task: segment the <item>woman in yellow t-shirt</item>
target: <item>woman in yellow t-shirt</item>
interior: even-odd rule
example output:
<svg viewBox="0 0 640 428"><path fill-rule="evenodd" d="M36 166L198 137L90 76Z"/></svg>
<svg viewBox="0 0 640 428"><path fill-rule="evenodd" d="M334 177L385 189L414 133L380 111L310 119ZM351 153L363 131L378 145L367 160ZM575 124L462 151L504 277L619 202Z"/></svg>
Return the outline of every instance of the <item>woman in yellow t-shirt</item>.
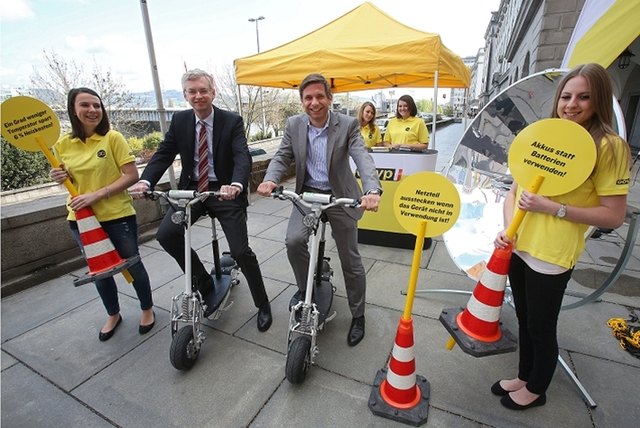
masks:
<svg viewBox="0 0 640 428"><path fill-rule="evenodd" d="M139 254L137 224L131 196L127 192L127 188L137 182L139 176L134 156L122 134L111 129L106 110L98 94L89 88L74 88L69 92L67 109L72 128L71 132L62 136L53 148L62 167L50 169L50 178L61 185L67 178L71 179L79 194L68 199L68 219L73 237L82 250L85 257L91 257L83 247L74 211L90 207L118 253L124 260ZM151 287L148 274L142 262L138 261L126 269L133 279L133 283L142 311L138 330L140 334L147 334L155 324ZM108 315L107 319L98 336L101 342L111 338L122 321L117 288L113 276L94 281Z"/></svg>
<svg viewBox="0 0 640 428"><path fill-rule="evenodd" d="M428 148L428 144L429 134L425 123L422 118L417 117L417 107L413 99L410 95L402 95L397 101L396 117L391 119L388 123L384 137L384 145L396 149L408 149L417 151L421 151Z"/></svg>
<svg viewBox="0 0 640 428"><path fill-rule="evenodd" d="M516 207L528 212L516 233L517 238L511 243L504 230L495 239L496 248L505 248L513 244L514 251L510 263L509 276L519 327L519 361L517 378L499 380L491 388L492 393L501 396L501 404L509 409L520 410L545 404L547 390L556 367L558 358L557 323L564 293L576 263L585 246L585 233L588 225L609 228L618 228L625 218L627 195L629 188L630 152L628 144L613 129L612 86L606 70L598 64L579 65L566 74L558 86L551 117L570 120L583 126L592 136L596 146L597 154L595 167L585 182L566 194L548 197L528 192L514 183L504 202L504 224L508 227Z"/></svg>
<svg viewBox="0 0 640 428"><path fill-rule="evenodd" d="M382 139L379 127L375 123L376 113L376 109L373 103L366 101L360 107L358 113L358 118L360 126L361 134L364 140L366 148L369 148L381 145Z"/></svg>

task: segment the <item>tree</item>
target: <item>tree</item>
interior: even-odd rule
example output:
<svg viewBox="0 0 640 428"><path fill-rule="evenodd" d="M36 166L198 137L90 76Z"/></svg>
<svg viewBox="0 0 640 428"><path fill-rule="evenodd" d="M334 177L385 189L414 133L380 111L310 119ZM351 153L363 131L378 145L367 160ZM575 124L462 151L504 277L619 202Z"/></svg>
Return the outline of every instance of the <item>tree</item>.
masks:
<svg viewBox="0 0 640 428"><path fill-rule="evenodd" d="M32 88L31 93L56 110L61 119L66 119L66 105L68 92L75 87L88 87L96 91L101 97L113 128L118 130L127 136L138 133L139 124L128 119L127 110L134 110L140 102L126 87L121 79L114 77L110 69L105 70L96 63L95 58L89 73L85 72L86 67L71 60L66 60L54 52L43 50L46 66L42 69L33 66L33 73L30 77Z"/></svg>
<svg viewBox="0 0 640 428"><path fill-rule="evenodd" d="M2 151L0 172L2 177L1 184L1 191L13 190L49 182L48 173L50 166L45 156L42 152L31 152L19 149L8 142L2 136L1 141L1 149Z"/></svg>
<svg viewBox="0 0 640 428"><path fill-rule="evenodd" d="M238 87L235 77L235 72L232 66L225 66L217 70L217 93L216 98L217 104L224 108L232 111L241 112L245 126L245 133L248 138L253 131L258 130L257 134L267 135L272 128L276 137L283 128L288 117L300 111L299 103L296 91L270 88L262 88L262 103L260 95L260 87L245 85ZM264 107L265 127L262 120L262 109ZM238 97L241 96L242 104Z"/></svg>

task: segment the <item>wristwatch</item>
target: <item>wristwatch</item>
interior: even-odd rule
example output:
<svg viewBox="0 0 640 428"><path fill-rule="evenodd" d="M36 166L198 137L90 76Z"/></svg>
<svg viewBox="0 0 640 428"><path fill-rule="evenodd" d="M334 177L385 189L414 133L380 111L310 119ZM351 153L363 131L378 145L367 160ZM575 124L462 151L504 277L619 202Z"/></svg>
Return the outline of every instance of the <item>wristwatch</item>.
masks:
<svg viewBox="0 0 640 428"><path fill-rule="evenodd" d="M382 196L382 190L380 189L373 189L368 191L364 194L366 195L373 194Z"/></svg>
<svg viewBox="0 0 640 428"><path fill-rule="evenodd" d="M566 212L567 206L564 204L560 204L560 206L555 215L555 216L559 218L563 218L566 216Z"/></svg>

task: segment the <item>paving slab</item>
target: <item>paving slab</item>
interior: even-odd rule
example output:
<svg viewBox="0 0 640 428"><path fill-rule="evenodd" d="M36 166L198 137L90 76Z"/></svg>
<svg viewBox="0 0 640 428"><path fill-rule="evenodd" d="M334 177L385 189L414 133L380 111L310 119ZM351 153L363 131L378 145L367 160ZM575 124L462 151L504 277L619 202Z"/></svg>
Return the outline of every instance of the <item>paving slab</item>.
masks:
<svg viewBox="0 0 640 428"><path fill-rule="evenodd" d="M2 344L3 349L65 391L70 391L133 349L142 342L159 333L168 325L169 317L165 311L156 310L156 326L149 334L142 336L138 333L140 311L136 300L121 295L120 302L123 321L112 338L105 342L98 341L98 334L106 316L102 303L96 299L86 304Z"/></svg>
<svg viewBox="0 0 640 428"><path fill-rule="evenodd" d="M45 323L93 300L99 299L94 285L90 283L80 287L73 287L73 276L65 275L2 299L1 323L2 341L4 342Z"/></svg>
<svg viewBox="0 0 640 428"><path fill-rule="evenodd" d="M2 397L1 401L2 415L0 425L7 427L74 427L83 428L114 427L108 420L65 393L41 376L21 364L18 364L2 372Z"/></svg>
<svg viewBox="0 0 640 428"><path fill-rule="evenodd" d="M577 353L571 353L572 362L575 366L581 380L598 406L590 411L595 427L623 427L628 428L637 427L640 420L640 407L638 401L640 394L640 368Z"/></svg>
<svg viewBox="0 0 640 428"><path fill-rule="evenodd" d="M1 370L3 371L8 368L18 363L18 360L17 360L10 355L3 351L1 351L0 361L1 363Z"/></svg>
<svg viewBox="0 0 640 428"><path fill-rule="evenodd" d="M168 334L156 335L97 374L73 391L75 397L123 427L180 426L202 427L207 426L234 427L247 426L282 382L284 378L284 363L281 355L218 331L206 328L209 337L193 368L188 371L178 371L171 366L168 355L171 340Z"/></svg>

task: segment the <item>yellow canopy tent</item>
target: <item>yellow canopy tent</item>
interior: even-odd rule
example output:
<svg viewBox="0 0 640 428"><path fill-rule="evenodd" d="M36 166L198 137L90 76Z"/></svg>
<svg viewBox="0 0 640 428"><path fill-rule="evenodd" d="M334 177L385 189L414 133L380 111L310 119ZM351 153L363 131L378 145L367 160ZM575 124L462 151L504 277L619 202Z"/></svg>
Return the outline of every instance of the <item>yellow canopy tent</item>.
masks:
<svg viewBox="0 0 640 428"><path fill-rule="evenodd" d="M326 25L306 35L274 49L234 61L237 84L281 88L296 88L306 75L314 72L321 73L331 82L333 92L343 92L398 87L434 87L461 88L470 86L470 71L460 58L444 46L438 34L428 33L411 28L391 18L371 3L367 2Z"/></svg>

